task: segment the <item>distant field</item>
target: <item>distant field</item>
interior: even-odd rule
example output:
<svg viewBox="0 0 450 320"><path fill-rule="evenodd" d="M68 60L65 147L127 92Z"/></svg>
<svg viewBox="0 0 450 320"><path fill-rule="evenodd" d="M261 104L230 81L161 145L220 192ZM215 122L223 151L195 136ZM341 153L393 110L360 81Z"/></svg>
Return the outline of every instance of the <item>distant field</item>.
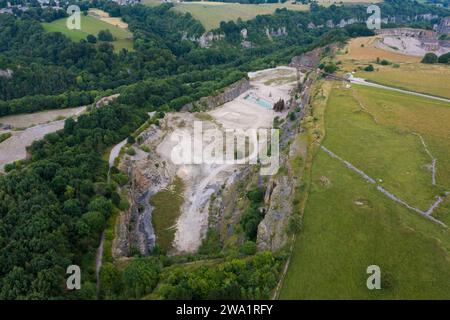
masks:
<svg viewBox="0 0 450 320"><path fill-rule="evenodd" d="M336 4L338 5L342 3L360 4L377 3L383 2L383 0L317 0L318 3L324 6L333 5L331 4Z"/></svg>
<svg viewBox="0 0 450 320"><path fill-rule="evenodd" d="M420 63L421 59L420 57L404 55L374 47L376 37L353 38L347 47L339 52L336 59L342 62L341 67L343 73L353 71L357 71L355 76L371 80L377 83L393 86L399 88L443 97L450 98L450 66L438 64L434 65L428 65ZM358 69L371 64L375 67L376 71L372 72L365 72ZM397 66L392 65L384 66L376 63L378 57L381 60L385 59Z"/></svg>
<svg viewBox="0 0 450 320"><path fill-rule="evenodd" d="M133 45L131 32L125 29L123 29L111 24L100 20L91 16L87 16L81 15L81 30L71 30L66 27L66 19L61 19L48 23L43 23L43 26L46 31L53 32L60 32L77 42L82 39L86 39L87 35L91 34L97 36L99 31L108 29L117 40L113 41L112 43L116 51L120 51L123 47L129 50L132 50Z"/></svg>
<svg viewBox="0 0 450 320"><path fill-rule="evenodd" d="M398 68L393 68L390 66L375 66L378 70L375 72L357 72L356 76L365 78L373 81L379 83L419 92L443 97L450 98L450 65L429 65L418 63L412 63L410 64L403 64Z"/></svg>
<svg viewBox="0 0 450 320"><path fill-rule="evenodd" d="M190 2L174 3L175 7L173 10L184 13L189 12L198 20L202 23L206 30L210 30L219 27L221 21L235 21L240 17L243 21L252 19L258 15L270 14L274 13L277 8L286 8L290 10L304 11L309 10L309 5L297 4L292 4L289 0L285 3L265 4L247 4L201 1L195 2ZM382 2L382 0L345 0L339 1L319 0L320 4L327 6L332 4L351 3L373 3ZM144 4L152 6L160 5L163 2L159 0L143 0Z"/></svg>
<svg viewBox="0 0 450 320"><path fill-rule="evenodd" d="M378 57L381 59L386 59L392 62L420 62L421 58L414 56L410 56L389 51L385 50L375 47L375 44L378 39L377 37L360 37L358 38L351 39L349 43L338 58L344 61L352 62L357 61L364 62L375 61Z"/></svg>
<svg viewBox="0 0 450 320"><path fill-rule="evenodd" d="M221 21L228 21L233 20L235 21L240 18L245 21L256 17L257 15L270 14L274 13L277 8L287 8L291 10L299 10L303 11L308 10L309 6L307 5L300 5L288 3L280 4L265 4L257 5L233 3L211 2L186 2L182 3L175 3L174 11L185 13L189 12L191 15L202 23L206 30L210 30L219 27ZM148 5L157 5L161 3L154 0L144 0L144 3Z"/></svg>
<svg viewBox="0 0 450 320"><path fill-rule="evenodd" d="M289 269L281 293L280 299L446 299L450 288L450 231L405 208L382 194L358 175L319 149L314 162L312 172L312 185L304 217L303 228L298 235ZM448 126L444 125L450 120L450 105L373 88L355 86L350 89L335 87L328 100L325 114L326 136L323 145L370 175L386 188L418 206L427 206L431 196L440 189L450 188L450 140ZM430 173L424 165L429 161L423 147L412 132L421 134L438 162L438 187L431 187ZM378 265L381 269L382 290L368 290L366 286L366 268L371 265ZM442 206L440 218L444 221L450 220L450 200Z"/></svg>

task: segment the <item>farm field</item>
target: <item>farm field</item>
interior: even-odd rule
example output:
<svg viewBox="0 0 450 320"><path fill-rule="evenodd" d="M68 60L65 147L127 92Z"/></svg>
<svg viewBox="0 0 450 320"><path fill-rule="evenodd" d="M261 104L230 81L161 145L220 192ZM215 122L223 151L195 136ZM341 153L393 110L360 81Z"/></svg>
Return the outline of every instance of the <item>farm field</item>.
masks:
<svg viewBox="0 0 450 320"><path fill-rule="evenodd" d="M289 269L280 295L280 299L405 299L446 298L450 289L450 234L448 230L395 202L377 190L374 184L369 183L338 160L319 150L315 158L312 170L311 189L304 217L303 228L298 235ZM379 89L355 86L347 90L336 86L329 97L325 113L326 133L323 145L376 180L378 184L404 200L420 207L428 208L433 197L441 191L450 189L450 164L447 160L450 156L449 130L442 121L448 121L450 114L450 105L394 92L383 92ZM368 290L366 286L366 268L371 265L378 265L381 269L382 290ZM420 134L437 161L437 186L433 187L431 183L431 174L426 164L430 162L420 140L413 133ZM448 197L434 215L448 224L450 212L450 203Z"/></svg>
<svg viewBox="0 0 450 320"><path fill-rule="evenodd" d="M381 84L422 93L429 94L446 98L450 98L450 83L448 80L450 77L450 66L438 64L434 65L424 64L420 63L422 57L410 56L381 49L376 47L377 37L353 38L346 48L340 52L336 59L342 62L342 69L343 73L356 71L355 76L360 77ZM393 65L384 66L376 63L377 58L388 60ZM375 72L367 72L360 69L371 63L375 68Z"/></svg>
<svg viewBox="0 0 450 320"><path fill-rule="evenodd" d="M378 3L383 2L383 0L318 0L317 2L322 5L324 6L328 6L334 4L338 5L342 3L351 4L359 4Z"/></svg>
<svg viewBox="0 0 450 320"><path fill-rule="evenodd" d="M66 19L61 19L48 23L43 23L44 29L49 32L60 32L64 34L74 41L79 41L86 38L90 33L96 37L99 31L108 29L116 39L112 43L116 51L119 51L124 48L132 50L133 46L132 35L128 30L118 27L110 23L101 20L89 15L87 16L81 15L81 30L71 30L66 27Z"/></svg>
<svg viewBox="0 0 450 320"><path fill-rule="evenodd" d="M211 2L186 2L182 3L175 3L173 10L183 13L191 13L193 17L200 21L207 31L219 27L221 21L228 21L232 20L236 21L239 17L243 20L250 20L258 15L271 14L278 8L287 8L290 10L308 10L309 6L307 5L300 5L288 3L280 4L264 4L258 5L233 3ZM161 3L150 0L144 0L144 3L148 5L156 5Z"/></svg>
<svg viewBox="0 0 450 320"><path fill-rule="evenodd" d="M450 66L444 65L427 65L419 63L410 63L406 64L401 64L399 68L394 68L391 66L376 66L376 72L370 72L358 71L355 75L377 83L417 92L430 94L441 97L450 98L450 75Z"/></svg>

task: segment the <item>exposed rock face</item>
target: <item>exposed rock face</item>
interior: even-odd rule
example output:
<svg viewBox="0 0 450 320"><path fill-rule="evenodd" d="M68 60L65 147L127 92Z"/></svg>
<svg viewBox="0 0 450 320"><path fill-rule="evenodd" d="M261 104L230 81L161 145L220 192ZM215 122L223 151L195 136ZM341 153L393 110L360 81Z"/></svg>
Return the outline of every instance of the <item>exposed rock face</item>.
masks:
<svg viewBox="0 0 450 320"><path fill-rule="evenodd" d="M188 40L193 42L197 42L202 48L209 48L212 44L215 41L223 39L226 36L223 34L215 34L211 32L207 32L205 33L199 37L195 36L196 35L190 36L188 36L185 32L182 36L182 40Z"/></svg>
<svg viewBox="0 0 450 320"><path fill-rule="evenodd" d="M272 29L267 28L265 29L265 33L267 37L268 37L271 41L272 37L276 37L287 36L288 34L287 29L284 25L283 27L279 27L278 29L270 28Z"/></svg>
<svg viewBox="0 0 450 320"><path fill-rule="evenodd" d="M243 93L250 89L250 84L249 80L244 78L234 83L228 87L221 93L215 96L201 98L198 102L190 103L182 107L182 111L186 111L191 110L195 106L199 107L203 110L210 110L229 102L241 95Z"/></svg>
<svg viewBox="0 0 450 320"><path fill-rule="evenodd" d="M286 227L288 222L288 218L292 210L291 200L292 190L292 183L288 176L283 176L275 178L275 186L270 197L270 205L264 218L258 227L257 246L259 250L276 250L282 247L286 243L287 237Z"/></svg>
<svg viewBox="0 0 450 320"><path fill-rule="evenodd" d="M7 78L12 78L13 74L13 71L10 69L6 69L4 70L0 69L0 77Z"/></svg>
<svg viewBox="0 0 450 320"><path fill-rule="evenodd" d="M121 95L119 94L112 94L114 95L104 97L99 100L96 104L96 108L100 108L107 105L116 99Z"/></svg>
<svg viewBox="0 0 450 320"><path fill-rule="evenodd" d="M318 48L303 54L299 56L294 57L289 65L291 67L293 67L306 66L311 68L317 65L320 59L321 54L323 50L323 48Z"/></svg>
<svg viewBox="0 0 450 320"><path fill-rule="evenodd" d="M292 204L294 196L295 186L299 183L298 178L293 176L290 164L290 160L300 154L295 143L291 143L296 136L300 131L300 122L305 112L305 108L309 99L309 92L312 78L307 78L300 94L302 98L298 104L294 99L290 106L291 110L300 107L299 118L295 121L285 121L282 127L280 138L280 151L289 145L289 152L280 154L280 166L286 168L288 173L285 175L277 175L273 176L268 183L264 199L264 203L268 207L264 219L258 226L257 243L258 250L266 250L275 251L283 247L286 243L288 239L287 227L293 210ZM318 63L322 47L313 51L294 58L291 65L307 64L313 68Z"/></svg>
<svg viewBox="0 0 450 320"><path fill-rule="evenodd" d="M120 163L120 171L127 172L129 179L129 184L127 197L131 207L126 211L121 213L116 236L113 245L113 255L116 257L128 256L132 254L135 249L143 255L149 254L155 245L155 234L151 223L153 207L149 203L150 197L167 186L170 182L170 175L166 167L155 152L148 154L136 148L137 153L134 157L128 157ZM149 143L160 140L161 135L161 131L152 125L139 140Z"/></svg>

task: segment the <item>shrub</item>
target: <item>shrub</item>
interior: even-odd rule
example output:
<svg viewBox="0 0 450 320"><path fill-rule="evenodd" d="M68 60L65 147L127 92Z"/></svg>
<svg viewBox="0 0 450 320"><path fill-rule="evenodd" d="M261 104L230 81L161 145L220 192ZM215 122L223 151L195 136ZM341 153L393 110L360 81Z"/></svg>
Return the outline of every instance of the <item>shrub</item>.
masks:
<svg viewBox="0 0 450 320"><path fill-rule="evenodd" d="M337 67L335 63L327 63L329 64L325 65L324 70L326 73L330 73L330 74L334 73L337 69Z"/></svg>
<svg viewBox="0 0 450 320"><path fill-rule="evenodd" d="M427 53L424 57L421 62L427 64L433 64L437 62L438 61L438 57L433 53Z"/></svg>
<svg viewBox="0 0 450 320"><path fill-rule="evenodd" d="M240 252L245 255L253 255L255 254L257 249L256 244L254 241L247 240L242 244L240 248Z"/></svg>
<svg viewBox="0 0 450 320"><path fill-rule="evenodd" d="M95 43L97 42L97 38L93 35L89 34L86 38L89 43Z"/></svg>
<svg viewBox="0 0 450 320"><path fill-rule="evenodd" d="M450 52L445 54L444 54L439 57L438 59L438 63L448 64L450 61Z"/></svg>
<svg viewBox="0 0 450 320"><path fill-rule="evenodd" d="M367 66L363 69L368 72L373 72L375 70L373 66L373 64L372 66L371 64Z"/></svg>
<svg viewBox="0 0 450 320"><path fill-rule="evenodd" d="M98 39L101 41L105 41L110 42L114 40L112 33L108 30L100 30L98 34Z"/></svg>
<svg viewBox="0 0 450 320"><path fill-rule="evenodd" d="M302 227L303 221L302 216L298 214L293 214L290 219L289 221L288 228L288 232L292 234L294 234L300 231Z"/></svg>
<svg viewBox="0 0 450 320"><path fill-rule="evenodd" d="M129 136L127 139L127 143L130 144L134 144L135 142L135 138L133 136Z"/></svg>

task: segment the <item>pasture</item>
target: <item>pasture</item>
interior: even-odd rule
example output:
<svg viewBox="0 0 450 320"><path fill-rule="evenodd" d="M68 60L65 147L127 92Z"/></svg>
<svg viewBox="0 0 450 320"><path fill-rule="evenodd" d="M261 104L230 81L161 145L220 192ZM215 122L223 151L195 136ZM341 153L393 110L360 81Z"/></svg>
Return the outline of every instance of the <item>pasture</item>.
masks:
<svg viewBox="0 0 450 320"><path fill-rule="evenodd" d="M450 65L437 64L433 65L420 63L421 57L406 55L381 49L377 47L378 37L361 37L350 40L346 47L337 53L336 59L341 62L340 68L342 73L351 72L356 72L355 76L360 77L381 84L403 89L442 97L446 98L450 98ZM370 64L374 65L375 71L367 72L362 69ZM386 60L391 64L385 66L376 62Z"/></svg>
<svg viewBox="0 0 450 320"><path fill-rule="evenodd" d="M279 298L286 299L441 299L448 297L450 278L450 234L449 230L400 205L377 190L374 184L369 183L338 160L331 157L322 150L318 150L313 163L311 178L311 188L304 216L303 229L298 233L290 266ZM444 125L450 120L450 108L448 104L379 89L355 86L345 89L336 84L328 98L325 115L326 133L323 145L376 180L378 184L415 206L426 209L443 190L450 190L450 140L448 126ZM368 275L366 271L369 265L378 265L381 269L381 290L368 290L366 286ZM416 133L422 136L430 151L437 160L437 186L431 185L430 159ZM433 215L445 222L450 221L450 202L448 198Z"/></svg>
<svg viewBox="0 0 450 320"><path fill-rule="evenodd" d="M174 3L174 7L173 10L183 13L190 13L196 19L200 21L206 30L211 30L219 27L221 21L236 21L239 17L243 20L249 20L259 15L270 14L274 13L277 8L286 8L290 10L300 10L302 11L310 9L308 5L286 3L264 4L244 4L234 3L212 2L205 1L203 2L190 2ZM161 4L161 1L149 0L144 0L142 3L153 6Z"/></svg>
<svg viewBox="0 0 450 320"><path fill-rule="evenodd" d="M72 30L67 28L65 18L56 20L50 23L44 23L42 24L45 30L49 32L61 32L72 40L76 42L86 38L89 34L97 36L100 30L108 30L111 32L115 39L112 43L116 51L120 51L123 47L131 51L133 47L132 33L127 30L101 20L93 16L88 15L88 16L81 15L81 30L75 29Z"/></svg>

